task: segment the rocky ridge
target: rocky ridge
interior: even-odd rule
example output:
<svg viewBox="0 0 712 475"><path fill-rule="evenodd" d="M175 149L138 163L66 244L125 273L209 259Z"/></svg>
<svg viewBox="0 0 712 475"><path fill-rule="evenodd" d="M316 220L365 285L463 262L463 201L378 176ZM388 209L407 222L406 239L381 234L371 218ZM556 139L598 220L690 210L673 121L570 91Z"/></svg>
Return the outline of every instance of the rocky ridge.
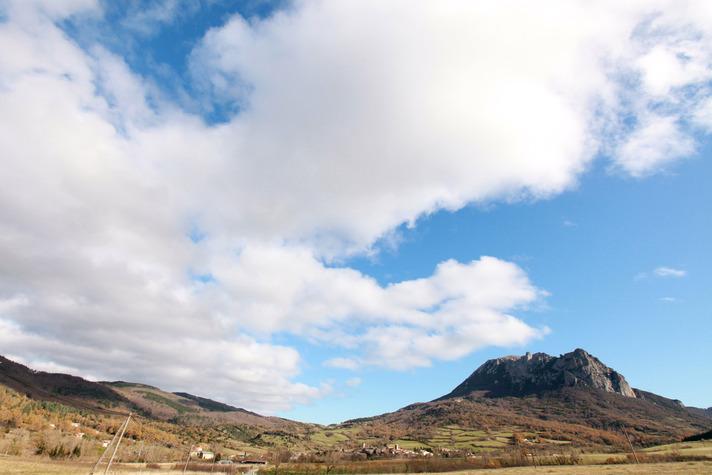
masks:
<svg viewBox="0 0 712 475"><path fill-rule="evenodd" d="M595 357L580 348L568 353L556 357L543 353L528 353L523 356L508 356L487 361L451 392L439 399L444 399L466 396L474 392L482 392L489 396L520 396L570 387L592 389L613 393L636 399L636 393L621 374L608 367Z"/></svg>

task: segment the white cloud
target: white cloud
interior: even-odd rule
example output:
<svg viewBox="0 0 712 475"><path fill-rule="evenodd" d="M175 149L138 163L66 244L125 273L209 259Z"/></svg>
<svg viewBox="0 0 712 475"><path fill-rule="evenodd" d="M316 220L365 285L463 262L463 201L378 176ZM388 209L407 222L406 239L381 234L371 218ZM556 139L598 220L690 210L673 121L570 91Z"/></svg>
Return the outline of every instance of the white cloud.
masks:
<svg viewBox="0 0 712 475"><path fill-rule="evenodd" d="M146 36L150 36L156 33L161 26L174 23L179 19L187 17L199 10L201 6L201 0L160 0L150 4L142 3L132 3L128 5L128 10L125 17L122 21L123 26L140 34Z"/></svg>
<svg viewBox="0 0 712 475"><path fill-rule="evenodd" d="M350 358L336 357L338 358L332 358L325 361L324 365L328 367L353 370L360 368L360 363L354 359Z"/></svg>
<svg viewBox="0 0 712 475"><path fill-rule="evenodd" d="M357 387L361 385L362 383L362 379L358 377L352 377L354 378L350 378L345 381L345 384L350 387Z"/></svg>
<svg viewBox="0 0 712 475"><path fill-rule="evenodd" d="M673 297L664 297L660 298L660 301L667 303L673 303L678 301L678 299Z"/></svg>
<svg viewBox="0 0 712 475"><path fill-rule="evenodd" d="M680 278L686 276L687 272L685 270L672 268L670 267L661 266L656 268L653 272L655 276L660 277L665 277Z"/></svg>
<svg viewBox="0 0 712 475"><path fill-rule="evenodd" d="M712 97L708 97L696 105L692 113L692 121L708 133L712 132Z"/></svg>
<svg viewBox="0 0 712 475"><path fill-rule="evenodd" d="M660 2L653 6L654 13L639 25L629 50L629 66L621 69L623 80L620 111L625 119L632 122L631 126L612 133L619 137L611 151L614 165L632 176L639 177L667 169L671 163L694 154L697 146L691 123L705 127L703 105L709 100L712 75L712 49L706 40L712 32L712 23L709 5L702 2L689 1L675 4Z"/></svg>
<svg viewBox="0 0 712 475"><path fill-rule="evenodd" d="M692 138L681 130L676 117L651 116L644 119L636 129L618 149L616 163L627 172L634 176L641 176L659 169L665 164L694 153L695 144Z"/></svg>
<svg viewBox="0 0 712 475"><path fill-rule="evenodd" d="M79 13L92 12L98 12L99 8L99 4L97 0L65 0L60 2L53 0L3 0L0 4L0 12L6 13L14 20L20 19L25 22L35 22L44 18L53 19L64 19L72 15Z"/></svg>
<svg viewBox="0 0 712 475"><path fill-rule="evenodd" d="M657 44L638 59L637 64L641 72L643 85L647 91L656 96L664 96L671 93L673 89L692 84L710 80L712 76L708 63L709 58L704 57L710 53L699 48L698 43L678 37L673 44Z"/></svg>
<svg viewBox="0 0 712 475"><path fill-rule="evenodd" d="M597 151L610 152L615 166L636 177L651 174L695 152L695 141L684 124L701 95L687 99L685 89L705 83L710 63L708 43L701 40L710 30L709 18L697 11L699 3L689 3L690 15L682 17L668 2L614 3L553 2L513 15L516 1L499 7L439 3L437 7L417 2L360 2L358 9L341 2L304 2L269 19L250 23L237 16L224 26L211 30L193 54L192 63L196 76L206 81L219 101L235 100L243 110L228 126L240 138L235 155L260 157L260 169L251 168L239 185L236 201L254 200L273 211L268 222L261 209L243 208L245 221L278 234L319 239L319 249L327 255L342 252L344 244L360 250L402 222L413 222L424 213L497 198L514 199L523 195L548 196L571 187ZM662 56L676 58L678 69L660 66ZM525 31L527 42L507 41ZM254 190L253 184L267 181L271 186ZM368 23L369 34L354 26ZM623 118L633 119L633 126L623 126Z"/></svg>
<svg viewBox="0 0 712 475"><path fill-rule="evenodd" d="M656 267L652 272L640 272L635 276L635 280L641 280L649 278L647 277L670 278L681 278L687 276L687 271L680 269L673 268L664 266Z"/></svg>
<svg viewBox="0 0 712 475"><path fill-rule="evenodd" d="M486 345L520 345L547 332L512 315L534 304L544 295L517 265L490 257L464 263L446 260L430 276L384 286L351 268L335 265L354 253L364 253L398 226L440 209L454 210L473 202L552 196L573 186L599 150L613 150L615 164L632 175L646 175L695 149L684 121L708 99L704 87L691 99L679 91L705 80L711 20L696 2L686 3L552 2L524 9L520 3L380 2L300 2L270 18L249 23L237 17L208 33L190 60L215 100L239 101L242 111L223 125L210 125L178 108L120 58L99 47L81 50L53 22L85 10L99 12L95 2L27 2L0 3L7 20L0 24L0 143L2 172L0 190L0 348L44 367L51 365L102 378L138 380L174 389L186 389L258 410L274 411L324 394L329 389L297 383L301 358L294 348L272 343L271 334L285 332L316 344L331 345L344 356L325 363L338 368L372 365L401 369L458 358ZM661 94L671 99L664 116L652 109ZM619 124L621 115L635 115L632 131ZM172 21L170 7L151 21ZM205 236L199 243L187 238L193 228ZM655 29L640 29L657 12ZM631 75L641 83L623 92Z"/></svg>

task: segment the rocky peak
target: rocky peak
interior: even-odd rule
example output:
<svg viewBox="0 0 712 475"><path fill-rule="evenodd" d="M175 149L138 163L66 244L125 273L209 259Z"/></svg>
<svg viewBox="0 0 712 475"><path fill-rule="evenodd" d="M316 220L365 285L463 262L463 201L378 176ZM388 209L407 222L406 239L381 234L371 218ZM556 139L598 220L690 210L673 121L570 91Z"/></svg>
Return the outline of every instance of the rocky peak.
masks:
<svg viewBox="0 0 712 475"><path fill-rule="evenodd" d="M586 388L615 393L634 398L636 394L627 382L624 377L584 350L578 348L572 352L556 357L543 353L528 353L522 356L510 356L489 360L482 365L469 377L449 394L441 398L462 397L476 391L483 391L492 396L519 396L544 391L560 389L566 387Z"/></svg>

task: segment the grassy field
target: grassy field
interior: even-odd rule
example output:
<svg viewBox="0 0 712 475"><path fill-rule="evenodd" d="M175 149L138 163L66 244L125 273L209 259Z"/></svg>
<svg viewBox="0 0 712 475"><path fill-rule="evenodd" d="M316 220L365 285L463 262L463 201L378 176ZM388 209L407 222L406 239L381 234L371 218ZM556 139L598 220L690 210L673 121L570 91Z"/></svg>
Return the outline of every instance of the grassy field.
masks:
<svg viewBox="0 0 712 475"><path fill-rule="evenodd" d="M703 440L705 441L685 442L657 446L648 448L638 451L641 457L659 455L678 454L682 456L704 456L712 458L712 440ZM603 463L608 459L618 459L622 460L628 458L628 454L582 454L582 461L586 464L598 464Z"/></svg>
<svg viewBox="0 0 712 475"><path fill-rule="evenodd" d="M0 473L4 475L72 475L88 474L92 467L91 463L62 462L44 461L31 461L5 457L0 457ZM155 474L169 475L182 474L182 470L175 470L170 468L174 464L162 464L166 467L162 469L149 469L143 464L133 464L129 465L114 465L109 473L122 475ZM195 472L190 470L185 472L187 474L205 474L205 471ZM219 466L215 466L214 473L219 473ZM96 473L103 474L104 466Z"/></svg>
<svg viewBox="0 0 712 475"><path fill-rule="evenodd" d="M450 473L459 475L470 474L487 474L494 475L539 473L544 474L698 474L712 473L712 460L661 463L621 464L609 464L614 461L625 462L631 461L629 455L624 453L609 454L583 454L581 457L582 465L525 467L460 471ZM32 460L0 456L0 473L11 475L47 474L52 475L87 474L91 467L91 463L63 462L54 462L47 460ZM680 456L708 457L712 459L712 440L671 444L639 450L639 457L675 455ZM173 464L165 464L163 470L147 469L142 463L132 465L118 465L112 473L127 475L143 473L176 474L182 472L168 469ZM456 431L447 435L454 437L458 436L469 443L473 434L466 435ZM486 434L487 437L497 437L493 434ZM206 472L190 472L186 473L204 473ZM478 434L476 437L486 437ZM608 465L602 465L608 460Z"/></svg>
<svg viewBox="0 0 712 475"><path fill-rule="evenodd" d="M629 465L586 466L582 465L575 466L540 467L535 469L531 467L522 467L491 470L487 469L463 472L452 472L453 474L484 475L499 475L564 474L589 474L594 475L598 474L613 475L644 474L669 474L696 475L712 473L712 462L679 462L675 463Z"/></svg>
<svg viewBox="0 0 712 475"><path fill-rule="evenodd" d="M465 449L477 452L484 452L502 448L512 444L512 435L515 428L510 430L490 432L453 425L449 425L435 430L432 436L419 439L401 438L390 440L388 444L398 444L401 448L412 449L435 449L439 448L460 449ZM321 428L316 430L308 437L310 442L326 448L332 448L337 446L346 445L358 446L364 443L368 445L380 445L384 442L381 438L365 436L358 428ZM278 442L275 437L271 442ZM288 442L281 440L279 442Z"/></svg>
<svg viewBox="0 0 712 475"><path fill-rule="evenodd" d="M570 445L570 441L553 440L540 437L537 433L526 431L517 427L509 427L494 431L487 431L455 425L449 425L435 429L431 435L415 438L402 437L390 440L388 444L397 444L404 449L460 449L467 450L477 453L484 453L514 445L513 435L516 431L523 437L547 445ZM309 441L326 448L331 448L343 445L360 445L364 442L368 445L379 445L383 443L382 439L365 437L357 428L325 428L317 430L309 436Z"/></svg>
<svg viewBox="0 0 712 475"><path fill-rule="evenodd" d="M512 432L499 432L487 433L481 430L475 430L452 425L437 429L434 435L429 441L429 445L433 447L443 447L463 449L469 449L475 451L485 451L498 448L506 447L511 442Z"/></svg>
<svg viewBox="0 0 712 475"><path fill-rule="evenodd" d="M598 474L613 475L644 474L699 474L712 473L712 462L678 462L672 463L629 465L575 466L539 467L535 469L531 467L519 467L515 468L479 470L460 472L450 472L454 475L510 475L520 475L536 473L545 474ZM89 464L81 464L49 462L34 462L0 458L0 473L11 475L35 475L39 474L54 475L68 475L87 474L90 468ZM153 473L167 475L173 475L181 473L181 471L165 469L161 470L156 469L150 470L143 467L118 467L115 472L112 467L112 473L128 475ZM187 472L194 475L206 473L206 472Z"/></svg>
<svg viewBox="0 0 712 475"><path fill-rule="evenodd" d="M706 455L712 457L712 440L702 440L704 441L686 442L658 446L649 448L643 450L644 453L679 452L678 453L690 455Z"/></svg>

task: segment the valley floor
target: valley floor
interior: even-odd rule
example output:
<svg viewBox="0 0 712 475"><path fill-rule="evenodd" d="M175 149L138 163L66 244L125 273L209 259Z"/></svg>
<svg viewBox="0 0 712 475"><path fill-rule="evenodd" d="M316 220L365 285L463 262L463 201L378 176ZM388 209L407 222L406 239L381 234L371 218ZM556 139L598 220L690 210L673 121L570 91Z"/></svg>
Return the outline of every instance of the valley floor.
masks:
<svg viewBox="0 0 712 475"><path fill-rule="evenodd" d="M600 474L611 475L648 474L692 475L705 474L712 474L712 462L670 462L672 463L609 465L589 465L567 466L537 467L522 467L498 469L489 469L461 472L451 472L451 475L483 475L487 474L492 475L556 474L561 475L567 474L594 475Z"/></svg>
<svg viewBox="0 0 712 475"><path fill-rule="evenodd" d="M453 475L520 475L536 473L541 474L593 474L618 475L641 474L680 474L684 475L701 474L712 474L712 462L679 462L651 464L558 466L546 467L522 467L498 469L490 469L456 472L449 472ZM43 461L26 461L9 458L0 458L0 473L10 475L35 475L39 474L54 475L68 475L87 474L90 468L89 464L66 463ZM124 475L152 474L175 475L183 472L176 470L151 470L144 467L118 467L115 472L112 467L112 473ZM206 473L189 471L185 473L196 475Z"/></svg>
<svg viewBox="0 0 712 475"><path fill-rule="evenodd" d="M622 461L627 459L627 454L585 454L581 457L582 465L522 467L495 469L484 469L450 472L451 475L484 475L565 474L594 474L615 475L638 474L712 474L712 441L696 441L698 442L679 443L648 448L639 452L639 457L672 455L686 457L708 458L703 461L687 461L679 462L601 465L608 459ZM0 474L15 475L33 475L38 474L63 475L88 474L92 466L92 462L65 462L7 456L0 456ZM174 464L165 464L163 469L149 469L143 464L125 464L112 467L112 473L123 475L148 474L175 475L183 472L169 469ZM280 471L286 475L289 469L284 464ZM219 473L221 466L214 466L214 473ZM206 473L189 471L185 473L195 474ZM255 468L243 466L245 471L249 468ZM229 468L237 469L237 465ZM103 473L103 468L97 473Z"/></svg>

